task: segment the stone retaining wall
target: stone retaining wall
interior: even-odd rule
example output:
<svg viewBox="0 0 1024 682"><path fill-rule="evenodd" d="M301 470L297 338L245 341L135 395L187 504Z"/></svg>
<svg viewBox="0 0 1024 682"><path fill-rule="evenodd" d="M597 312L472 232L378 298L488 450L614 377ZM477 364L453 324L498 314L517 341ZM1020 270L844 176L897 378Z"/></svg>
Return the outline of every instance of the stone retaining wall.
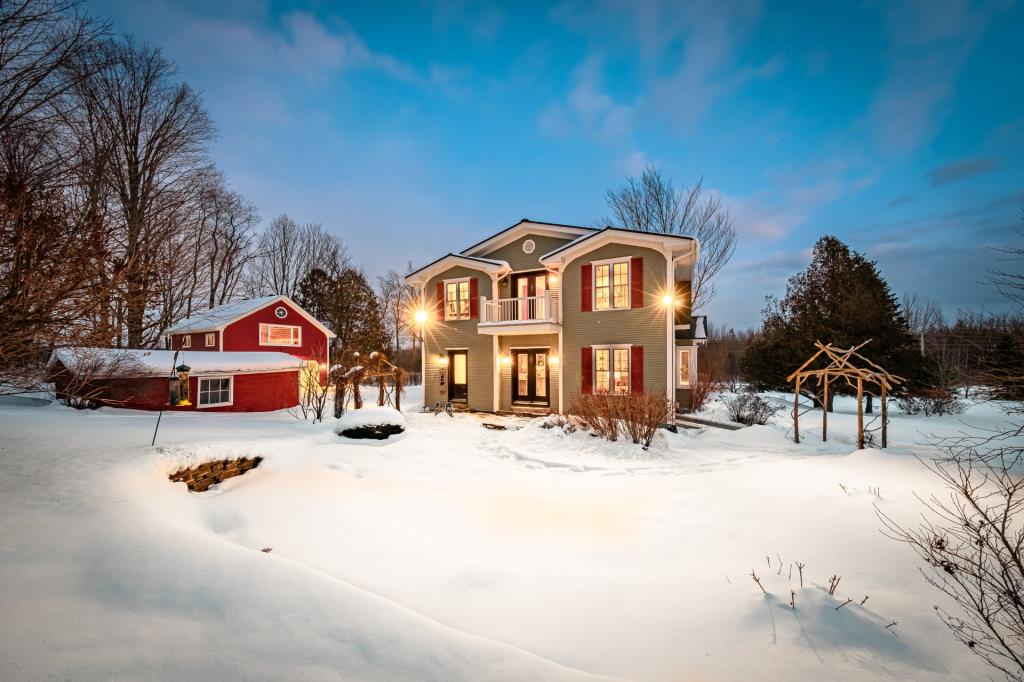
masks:
<svg viewBox="0 0 1024 682"><path fill-rule="evenodd" d="M185 482L189 490L195 492L202 492L228 478L240 475L258 466L262 460L261 456L253 458L241 458L208 462L173 473L168 478L173 482Z"/></svg>

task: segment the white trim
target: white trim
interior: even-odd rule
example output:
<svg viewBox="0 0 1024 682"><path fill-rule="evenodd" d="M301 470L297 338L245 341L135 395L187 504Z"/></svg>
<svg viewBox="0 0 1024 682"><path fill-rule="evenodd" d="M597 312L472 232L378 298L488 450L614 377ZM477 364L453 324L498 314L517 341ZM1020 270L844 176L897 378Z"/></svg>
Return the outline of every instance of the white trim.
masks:
<svg viewBox="0 0 1024 682"><path fill-rule="evenodd" d="M236 322L264 309L269 306L285 302L305 319L324 333L329 339L336 338L336 334L308 313L288 296L280 295L266 303L228 320L224 321L218 325L205 328L188 329L188 331L179 331L175 327L166 332L170 334L200 333L208 331L216 331L220 332ZM181 322L187 322L188 318Z"/></svg>
<svg viewBox="0 0 1024 682"><path fill-rule="evenodd" d="M204 332L204 347L209 348L216 347L217 343L217 332ZM211 336L212 338L212 344L211 341Z"/></svg>
<svg viewBox="0 0 1024 682"><path fill-rule="evenodd" d="M692 388L693 380L696 375L697 367L697 345L691 346L675 346L674 360L673 365L675 372L673 383L676 389L688 389ZM688 362L689 366L688 370L689 382L684 384L679 382L680 354L685 351L689 353L689 358Z"/></svg>
<svg viewBox="0 0 1024 682"><path fill-rule="evenodd" d="M536 248L536 244L535 239L529 238L524 240L521 246L523 253L528 255L533 253Z"/></svg>
<svg viewBox="0 0 1024 682"><path fill-rule="evenodd" d="M524 220L460 252L460 255L473 256L494 251L514 242L526 234L572 239L596 231L592 228L557 225Z"/></svg>
<svg viewBox="0 0 1024 682"><path fill-rule="evenodd" d="M442 280L442 289L444 296L442 302L444 310L444 321L463 321L472 320L472 285L471 283L472 277L467 276L465 277L452 278ZM463 282L469 283L466 300L469 308L465 317L460 316L456 317L449 317L447 293L448 285L452 283L458 284ZM461 301L457 296L456 302Z"/></svg>
<svg viewBox="0 0 1024 682"><path fill-rule="evenodd" d="M545 266L569 262L608 243L620 244L652 249L669 256L678 247L687 242L696 242L696 238L658 233L642 233L612 228L605 228L600 230L541 256L538 261ZM689 252L694 251L691 245Z"/></svg>
<svg viewBox="0 0 1024 682"><path fill-rule="evenodd" d="M565 360L563 350L563 335L559 331L558 336L559 373L558 371L558 413L564 413L564 404L563 399L564 394L563 387L564 386L563 377L564 372L562 370ZM559 305L561 308L561 297L559 297Z"/></svg>
<svg viewBox="0 0 1024 682"><path fill-rule="evenodd" d="M507 348L511 351L512 350L530 350L545 349L550 350L552 346L548 345L531 345L529 346L510 346Z"/></svg>
<svg viewBox="0 0 1024 682"><path fill-rule="evenodd" d="M508 272L512 270L506 261L483 262L474 258L455 254L449 254L440 258L434 262L406 276L405 281L417 287L424 288L433 279L444 272L458 266L492 275Z"/></svg>
<svg viewBox="0 0 1024 682"><path fill-rule="evenodd" d="M590 346L592 354L591 367L592 374L591 381L591 387L592 393L597 394L598 391L596 377L597 368L596 357L597 350L607 350L611 351L609 358L609 389L605 394L615 396L631 395L632 391L633 370L632 365L632 356L631 349L634 344L599 344ZM629 390L624 393L611 390L614 384L614 375L615 371L614 366L614 350L627 350L627 359L628 363L627 376L629 386Z"/></svg>
<svg viewBox="0 0 1024 682"><path fill-rule="evenodd" d="M591 261L591 284L592 298L591 311L598 312L618 311L631 309L632 299L632 256L625 256ZM614 307L614 265L625 261L627 265L627 301L625 306ZM603 309L597 308L596 297L597 290L596 279L596 268L602 265L609 265L609 301L610 307Z"/></svg>
<svg viewBox="0 0 1024 682"><path fill-rule="evenodd" d="M234 386L234 376L229 374L221 374L219 375L210 375L198 377L197 382L197 388L196 403L197 409L202 409L229 406L233 406ZM228 402L202 404L201 400L202 390L202 382L214 379L229 379L229 387L228 389L229 397Z"/></svg>
<svg viewBox="0 0 1024 682"><path fill-rule="evenodd" d="M500 365L500 350L499 337L495 334L492 338L493 376L492 398L493 412L498 412L500 407L500 378L501 374Z"/></svg>
<svg viewBox="0 0 1024 682"><path fill-rule="evenodd" d="M278 347L297 348L302 346L302 329L301 325L290 325L275 323L266 323L260 322L258 330L258 345L262 347ZM269 330L267 334L268 342L266 343L263 342L263 327L287 327L291 329L298 329L298 343L289 344L273 343L269 342L270 335Z"/></svg>
<svg viewBox="0 0 1024 682"><path fill-rule="evenodd" d="M675 305L665 307L667 332L666 351L667 349L666 388L667 400L674 402L675 396L674 383L672 374L673 362L673 349L675 345ZM674 259L670 253L666 257L666 291L671 292L674 300L676 288Z"/></svg>

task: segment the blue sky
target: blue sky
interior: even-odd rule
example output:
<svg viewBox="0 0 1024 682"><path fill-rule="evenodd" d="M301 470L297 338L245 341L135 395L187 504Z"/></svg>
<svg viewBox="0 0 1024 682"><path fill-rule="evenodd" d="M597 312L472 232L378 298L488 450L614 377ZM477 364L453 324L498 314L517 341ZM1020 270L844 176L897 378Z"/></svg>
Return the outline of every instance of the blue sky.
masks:
<svg viewBox="0 0 1024 682"><path fill-rule="evenodd" d="M680 183L703 182L731 207L739 234L739 248L708 311L713 321L734 326L756 325L765 294L782 294L787 277L804 266L816 237L831 232L876 260L897 294L912 291L943 304L949 313L961 308L1001 310L1001 300L983 284L986 269L1001 266L991 246L1008 243L1024 221L1024 8L1013 2L882 2L761 4L754 2L583 2L493 4L462 1L399 3L131 2L108 0L88 3L94 13L113 21L115 29L159 46L203 96L220 134L211 152L234 188L258 205L265 222L284 211L299 221L319 221L343 238L369 275L433 259L445 251L462 248L523 218L590 225L607 215L603 193L652 162Z"/></svg>

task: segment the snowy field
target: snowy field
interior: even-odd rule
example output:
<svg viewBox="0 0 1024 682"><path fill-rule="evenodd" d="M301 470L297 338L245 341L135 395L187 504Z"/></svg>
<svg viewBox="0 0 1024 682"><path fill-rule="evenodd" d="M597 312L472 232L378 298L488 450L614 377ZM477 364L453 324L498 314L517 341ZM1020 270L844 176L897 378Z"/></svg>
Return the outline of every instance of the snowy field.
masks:
<svg viewBox="0 0 1024 682"><path fill-rule="evenodd" d="M950 635L932 612L938 597L926 586L909 549L881 536L874 506L907 523L919 513L913 493L927 494L936 484L912 454L929 455L926 436L1003 422L996 405L977 405L956 418L893 417L889 450L855 451L853 404L840 403L828 426L834 441L820 443L820 412L802 417L804 444L793 444L786 419L734 432L715 429L660 433L650 451L542 427L540 420L406 413L407 432L383 442L347 441L332 433L334 419L316 427L288 415L165 414L157 448L149 447L156 414L110 409L89 412L7 398L0 410L0 679L542 680L547 679L725 680L985 680L993 677ZM185 463L260 455L261 467L201 494L166 479ZM842 576L834 598L826 594L829 576ZM483 421L506 423L509 431L484 430ZM753 568L769 593L765 596L749 576ZM805 563L802 589L795 562Z"/></svg>

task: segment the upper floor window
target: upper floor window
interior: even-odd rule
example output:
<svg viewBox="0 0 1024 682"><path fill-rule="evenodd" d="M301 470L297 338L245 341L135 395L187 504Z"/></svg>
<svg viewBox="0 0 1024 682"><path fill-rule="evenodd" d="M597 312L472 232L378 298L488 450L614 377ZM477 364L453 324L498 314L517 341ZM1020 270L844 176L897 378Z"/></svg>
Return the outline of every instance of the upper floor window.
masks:
<svg viewBox="0 0 1024 682"><path fill-rule="evenodd" d="M216 333L205 333L205 347L212 347L216 346Z"/></svg>
<svg viewBox="0 0 1024 682"><path fill-rule="evenodd" d="M595 347L593 351L594 357L594 393L628 394L630 390L630 349L626 347Z"/></svg>
<svg viewBox="0 0 1024 682"><path fill-rule="evenodd" d="M630 308L630 258L618 259L618 260L595 263L593 267L594 279L594 310L604 310L626 308Z"/></svg>
<svg viewBox="0 0 1024 682"><path fill-rule="evenodd" d="M301 327L289 325L271 324L261 323L259 326L259 344L262 346L301 346Z"/></svg>
<svg viewBox="0 0 1024 682"><path fill-rule="evenodd" d="M470 281L469 278L445 281L445 320L459 320L470 319L471 314L470 303Z"/></svg>
<svg viewBox="0 0 1024 682"><path fill-rule="evenodd" d="M181 348L185 349L191 347L191 335L185 335L181 337Z"/></svg>

